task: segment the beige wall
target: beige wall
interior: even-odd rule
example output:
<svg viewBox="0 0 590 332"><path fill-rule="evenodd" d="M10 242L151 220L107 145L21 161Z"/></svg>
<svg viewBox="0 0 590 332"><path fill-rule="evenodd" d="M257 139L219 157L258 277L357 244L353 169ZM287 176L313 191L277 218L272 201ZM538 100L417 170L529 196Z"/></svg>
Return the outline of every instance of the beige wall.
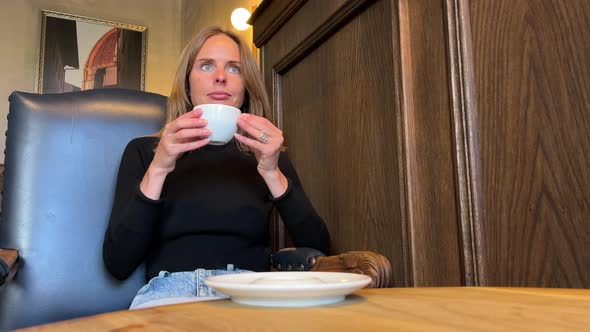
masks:
<svg viewBox="0 0 590 332"><path fill-rule="evenodd" d="M39 52L41 24L41 10L43 9L138 25L147 26L147 45L145 90L163 94L168 94L180 48L181 25L179 20L182 1L178 0L71 0L0 0L0 41L2 45L0 51L0 133L4 133L6 129L6 117L8 110L8 95L15 90L35 92L35 84L37 77L37 67ZM5 136L0 134L0 151L5 148ZM0 153L0 163L3 163L4 156Z"/></svg>
<svg viewBox="0 0 590 332"><path fill-rule="evenodd" d="M36 86L41 27L41 10L43 9L143 26L147 26L147 45L145 91L168 95L178 58L183 47L194 33L206 25L215 24L227 29L231 29L230 16L233 9L239 7L250 9L260 0L100 0L0 0L0 151L4 150L5 143L6 117L8 110L8 97L13 90L35 92ZM252 28L239 34L250 43L252 39ZM0 164L4 162L4 155L0 152Z"/></svg>

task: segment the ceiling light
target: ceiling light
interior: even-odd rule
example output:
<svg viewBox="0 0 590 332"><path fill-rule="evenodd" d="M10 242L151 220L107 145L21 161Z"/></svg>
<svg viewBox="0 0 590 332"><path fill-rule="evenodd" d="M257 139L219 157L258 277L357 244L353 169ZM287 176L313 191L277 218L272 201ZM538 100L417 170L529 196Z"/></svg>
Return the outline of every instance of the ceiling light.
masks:
<svg viewBox="0 0 590 332"><path fill-rule="evenodd" d="M240 30L238 31L243 31L249 28L250 26L247 22L251 15L249 11L247 9L241 8L237 8L232 12L231 17L231 22L235 29Z"/></svg>

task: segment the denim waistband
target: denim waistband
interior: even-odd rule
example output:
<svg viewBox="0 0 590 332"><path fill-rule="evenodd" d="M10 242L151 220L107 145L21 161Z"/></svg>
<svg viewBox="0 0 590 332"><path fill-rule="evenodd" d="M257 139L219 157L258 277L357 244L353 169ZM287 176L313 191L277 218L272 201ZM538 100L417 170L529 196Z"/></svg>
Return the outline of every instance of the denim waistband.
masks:
<svg viewBox="0 0 590 332"><path fill-rule="evenodd" d="M177 272L160 271L158 275L153 278L138 291L129 309L133 309L139 307L146 307L147 302L153 303L157 306L159 302L168 304L172 302L162 300L172 298L179 299L179 302L184 302L188 299L196 297L226 298L227 296L207 286L205 283L206 278L213 276L240 273L251 272L253 271L237 269L233 264L228 264L226 269L215 269L211 270L205 269L198 269L193 271Z"/></svg>

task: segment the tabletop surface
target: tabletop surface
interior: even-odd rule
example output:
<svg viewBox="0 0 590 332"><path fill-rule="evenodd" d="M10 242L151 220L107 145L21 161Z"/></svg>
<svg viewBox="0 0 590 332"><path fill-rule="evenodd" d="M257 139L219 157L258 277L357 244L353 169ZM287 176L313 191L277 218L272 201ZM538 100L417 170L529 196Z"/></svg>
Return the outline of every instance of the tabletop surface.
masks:
<svg viewBox="0 0 590 332"><path fill-rule="evenodd" d="M23 331L249 331L394 331L590 331L590 290L569 289L458 287L454 288L401 288L363 289L348 297L341 303L326 306L302 308L266 308L241 305L228 300L221 300L178 304L138 310L120 311L29 328Z"/></svg>

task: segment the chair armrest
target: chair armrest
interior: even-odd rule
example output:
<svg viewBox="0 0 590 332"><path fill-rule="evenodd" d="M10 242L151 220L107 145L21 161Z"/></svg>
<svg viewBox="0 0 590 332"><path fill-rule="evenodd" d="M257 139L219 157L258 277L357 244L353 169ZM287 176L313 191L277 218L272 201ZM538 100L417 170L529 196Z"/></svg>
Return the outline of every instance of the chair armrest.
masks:
<svg viewBox="0 0 590 332"><path fill-rule="evenodd" d="M11 280L16 273L18 269L19 261L20 256L18 250L10 249L0 249L0 287L4 285L7 282Z"/></svg>
<svg viewBox="0 0 590 332"><path fill-rule="evenodd" d="M313 271L358 273L372 277L372 283L367 287L374 288L390 287L392 270L389 260L384 256L374 252L368 251L351 251L338 255L326 256L321 252L315 249L302 247L298 248L285 248L271 255L271 269L278 271Z"/></svg>
<svg viewBox="0 0 590 332"><path fill-rule="evenodd" d="M317 258L315 263L309 271L342 272L358 273L372 277L372 281L368 288L380 288L389 287L391 283L392 269L389 260L384 256L374 252L368 251L351 251L339 255L320 257Z"/></svg>

